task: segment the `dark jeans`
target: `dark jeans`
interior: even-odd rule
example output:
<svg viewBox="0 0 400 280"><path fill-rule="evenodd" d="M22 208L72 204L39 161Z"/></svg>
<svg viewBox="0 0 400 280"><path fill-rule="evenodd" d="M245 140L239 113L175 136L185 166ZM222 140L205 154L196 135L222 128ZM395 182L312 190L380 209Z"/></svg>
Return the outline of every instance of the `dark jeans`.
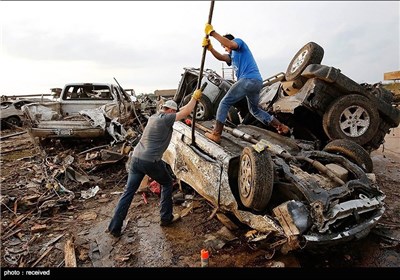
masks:
<svg viewBox="0 0 400 280"><path fill-rule="evenodd" d="M165 163L161 160L154 162L147 161L136 158L132 158L131 164L129 168L127 183L124 192L120 198L114 213L114 215L108 227L108 230L114 232L120 232L125 218L126 218L127 214L135 193L139 187L143 178L146 175L158 182L161 186L161 198L160 215L162 221L170 221L172 218L172 182L173 180L170 173L167 168Z"/></svg>

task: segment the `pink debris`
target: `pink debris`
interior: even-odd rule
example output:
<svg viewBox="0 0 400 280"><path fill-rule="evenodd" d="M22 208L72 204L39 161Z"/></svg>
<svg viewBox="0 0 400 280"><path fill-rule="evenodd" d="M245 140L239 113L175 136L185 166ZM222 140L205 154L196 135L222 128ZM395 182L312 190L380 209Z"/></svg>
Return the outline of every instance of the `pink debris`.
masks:
<svg viewBox="0 0 400 280"><path fill-rule="evenodd" d="M149 185L149 187L150 191L157 195L160 195L160 189L161 189L160 185L157 181L153 180L152 180Z"/></svg>

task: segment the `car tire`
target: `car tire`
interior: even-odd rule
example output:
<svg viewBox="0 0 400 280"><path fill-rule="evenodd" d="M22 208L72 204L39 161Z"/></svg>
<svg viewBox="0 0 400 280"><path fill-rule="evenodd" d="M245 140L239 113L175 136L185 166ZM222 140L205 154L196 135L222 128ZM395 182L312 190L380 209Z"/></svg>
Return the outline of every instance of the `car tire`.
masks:
<svg viewBox="0 0 400 280"><path fill-rule="evenodd" d="M271 198L273 188L274 166L271 157L268 152L264 151L259 153L251 147L245 147L242 152L240 158L239 174L238 178L239 196L241 201L244 206L254 211L261 212L265 210Z"/></svg>
<svg viewBox="0 0 400 280"><path fill-rule="evenodd" d="M196 109L196 120L204 121L207 120L211 119L213 117L212 110L212 106L211 102L208 97L207 97L203 95L199 101L198 102ZM191 95L187 95L184 99L184 104L185 106L189 102L192 97ZM191 113L191 117L193 117L193 113Z"/></svg>
<svg viewBox="0 0 400 280"><path fill-rule="evenodd" d="M331 140L338 139L346 139L351 140L362 146L371 140L375 135L379 126L380 120L378 110L372 106L368 98L360 95L354 94L352 95L345 95L332 102L323 116L323 128L326 134Z"/></svg>
<svg viewBox="0 0 400 280"><path fill-rule="evenodd" d="M348 159L362 168L365 172L370 173L373 171L373 163L371 158L368 152L362 147L354 142L350 140L344 139L337 139L330 142L324 147L323 151L343 156Z"/></svg>
<svg viewBox="0 0 400 280"><path fill-rule="evenodd" d="M9 117L5 120L7 124L8 124L12 125L10 127L16 126L20 127L22 126L22 122L20 118L15 116L10 116L12 117Z"/></svg>
<svg viewBox="0 0 400 280"><path fill-rule="evenodd" d="M295 55L288 66L287 70L285 74L285 80L290 81L299 79L302 80L306 78L302 79L301 74L308 65L313 64L320 64L323 58L324 54L324 49L315 42L309 42L300 49Z"/></svg>

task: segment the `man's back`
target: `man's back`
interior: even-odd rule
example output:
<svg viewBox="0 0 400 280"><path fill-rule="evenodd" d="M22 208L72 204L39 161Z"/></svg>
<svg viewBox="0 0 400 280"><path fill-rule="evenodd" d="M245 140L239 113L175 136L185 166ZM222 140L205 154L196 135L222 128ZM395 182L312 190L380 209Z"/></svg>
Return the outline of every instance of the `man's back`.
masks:
<svg viewBox="0 0 400 280"><path fill-rule="evenodd" d="M150 117L139 142L134 149L133 156L141 159L149 161L153 161L160 160L164 152L167 148L171 139L172 135L172 127L175 120L175 114L156 113Z"/></svg>

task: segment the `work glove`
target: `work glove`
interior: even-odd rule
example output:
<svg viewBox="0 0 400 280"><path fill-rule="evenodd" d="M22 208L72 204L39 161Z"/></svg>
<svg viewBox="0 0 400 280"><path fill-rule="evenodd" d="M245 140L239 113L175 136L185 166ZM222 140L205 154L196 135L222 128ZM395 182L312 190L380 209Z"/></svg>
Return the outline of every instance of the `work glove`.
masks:
<svg viewBox="0 0 400 280"><path fill-rule="evenodd" d="M206 49L210 51L213 47L210 41L210 39L209 39L205 37L204 36L202 43L202 46L203 48L206 47L208 48Z"/></svg>
<svg viewBox="0 0 400 280"><path fill-rule="evenodd" d="M202 91L200 89L196 89L198 90L195 90L192 96L196 101L199 101L201 99L202 95Z"/></svg>
<svg viewBox="0 0 400 280"><path fill-rule="evenodd" d="M214 30L213 26L210 24L206 23L205 28L205 33L206 35L210 35Z"/></svg>

